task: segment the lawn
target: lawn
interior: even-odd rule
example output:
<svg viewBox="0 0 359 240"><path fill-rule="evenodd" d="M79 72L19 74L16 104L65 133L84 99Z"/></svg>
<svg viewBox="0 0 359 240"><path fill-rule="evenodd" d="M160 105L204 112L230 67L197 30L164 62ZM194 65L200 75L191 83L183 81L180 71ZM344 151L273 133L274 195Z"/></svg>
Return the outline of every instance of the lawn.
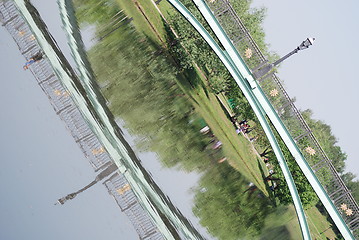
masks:
<svg viewBox="0 0 359 240"><path fill-rule="evenodd" d="M192 102L196 110L204 119L215 135L223 144L223 151L228 160L228 163L244 175L247 180L254 183L264 194L268 196L267 186L266 186L262 176L267 175L267 170L264 164L261 169L258 165L258 158L252 150L250 142L245 138L236 134L235 129L225 113L215 94L210 91L206 84L206 78L197 70L190 72L186 72L178 77L178 83L182 89ZM142 0L118 0L120 5L128 15L134 18L134 23L135 27L139 26L139 30L148 36L154 41L161 42L155 33L160 33L160 39L166 39L166 33L164 27L164 22L154 6L150 1ZM168 3L162 1L160 6L169 7ZM134 1L138 3L142 9L142 12L136 7ZM200 83L195 86L191 85L190 82ZM151 26L155 28L155 31L151 30ZM150 19L151 24L147 23Z"/></svg>
<svg viewBox="0 0 359 240"><path fill-rule="evenodd" d="M322 215L318 209L319 208L313 207L305 211L307 218L311 234L312 234L313 239L318 239L316 240L323 239L323 240L330 239L335 239L336 235L331 228L331 224L327 221L326 217Z"/></svg>
<svg viewBox="0 0 359 240"><path fill-rule="evenodd" d="M128 17L133 17L133 23L136 29L141 32L147 36L153 41L160 45L164 44L166 34L162 19L153 5L150 0L117 0L121 9L125 11Z"/></svg>

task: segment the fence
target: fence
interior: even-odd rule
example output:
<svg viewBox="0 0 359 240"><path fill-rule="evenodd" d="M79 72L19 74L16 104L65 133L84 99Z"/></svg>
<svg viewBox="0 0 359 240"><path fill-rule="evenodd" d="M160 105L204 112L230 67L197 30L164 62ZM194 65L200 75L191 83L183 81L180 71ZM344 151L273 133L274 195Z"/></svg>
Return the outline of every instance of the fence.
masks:
<svg viewBox="0 0 359 240"><path fill-rule="evenodd" d="M348 189L336 170L332 163L320 145L300 112L296 107L293 101L285 90L279 78L273 72L261 78L257 79L264 92L274 107L292 136L303 155L311 167L315 172L318 178L333 202L342 215L349 228L358 236L359 232L359 208L349 189ZM268 61L259 48L242 22L233 8L229 0L211 0L207 2L211 9L244 60L249 68L254 72L268 64Z"/></svg>

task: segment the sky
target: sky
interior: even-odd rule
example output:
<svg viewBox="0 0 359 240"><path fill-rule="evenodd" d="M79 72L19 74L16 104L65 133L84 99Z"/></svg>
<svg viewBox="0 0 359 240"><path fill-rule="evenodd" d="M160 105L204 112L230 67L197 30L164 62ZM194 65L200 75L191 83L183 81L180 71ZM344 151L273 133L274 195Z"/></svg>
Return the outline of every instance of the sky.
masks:
<svg viewBox="0 0 359 240"><path fill-rule="evenodd" d="M54 205L57 199L84 186L93 180L95 176L93 170L61 121L55 113L48 100L30 73L22 70L24 60L17 50L15 45L4 30L0 28L0 49L3 57L0 59L2 91L0 95L0 107L1 111L0 120L0 146L2 167L0 169L0 188L1 192L0 205L0 239L12 240L35 239L102 239L102 234L110 239L123 235L131 236L135 234L125 215L122 214L104 187L99 184L63 206ZM102 231L97 230L102 227ZM135 239L130 237L126 239Z"/></svg>
<svg viewBox="0 0 359 240"><path fill-rule="evenodd" d="M322 121L331 126L333 135L338 139L338 144L347 155L346 170L359 175L358 144L359 129L356 125L359 118L359 81L356 71L358 64L359 46L357 42L359 38L359 17L358 13L359 1L355 0L334 1L330 0L319 0L315 1L305 0L295 2L284 0L253 0L252 8L262 6L267 7L267 14L263 25L266 35L266 41L270 46L270 50L283 56L295 48L308 37L315 37L316 41L309 49L301 51L282 63L279 69L279 75L291 97L296 97L296 105L300 110L312 109L314 118Z"/></svg>
<svg viewBox="0 0 359 240"><path fill-rule="evenodd" d="M12 240L35 239L136 239L137 235L127 217L120 210L103 185L99 184L62 206L54 205L57 199L86 185L94 179L96 175L87 160L66 129L64 124L55 113L46 96L37 84L31 73L22 69L25 60L20 54L13 40L3 27L0 27L0 72L2 88L0 96L0 146L2 167L0 169L0 188L1 192L0 205L0 239ZM60 26L59 19L53 18L48 25ZM44 4L42 10L51 5ZM51 10L46 13L51 16ZM63 36L60 42L64 42Z"/></svg>

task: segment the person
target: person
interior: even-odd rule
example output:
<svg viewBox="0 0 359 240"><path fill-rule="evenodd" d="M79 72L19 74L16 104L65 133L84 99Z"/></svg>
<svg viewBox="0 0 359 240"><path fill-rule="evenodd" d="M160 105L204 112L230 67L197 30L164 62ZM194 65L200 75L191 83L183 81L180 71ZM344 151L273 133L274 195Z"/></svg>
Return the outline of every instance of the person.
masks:
<svg viewBox="0 0 359 240"><path fill-rule="evenodd" d="M254 193L253 192L257 190L256 184L255 186L251 181L248 185L248 187L243 193L243 194L247 192L248 191L250 191L250 195Z"/></svg>
<svg viewBox="0 0 359 240"><path fill-rule="evenodd" d="M258 137L253 137L248 140L251 142L252 142L256 141Z"/></svg>
<svg viewBox="0 0 359 240"><path fill-rule="evenodd" d="M267 157L267 156L271 151L271 149L270 151L268 146L260 155L262 157Z"/></svg>
<svg viewBox="0 0 359 240"><path fill-rule="evenodd" d="M207 134L210 130L211 129L207 126L204 127L199 131L203 134Z"/></svg>
<svg viewBox="0 0 359 240"><path fill-rule="evenodd" d="M237 118L235 116L230 116L230 120L234 126L235 124L236 126Z"/></svg>
<svg viewBox="0 0 359 240"><path fill-rule="evenodd" d="M247 134L249 134L252 130L253 132L253 128L249 128L249 127L245 129L244 128L244 133Z"/></svg>
<svg viewBox="0 0 359 240"><path fill-rule="evenodd" d="M280 181L280 179L278 178L273 178L270 176L268 176L263 180L268 181Z"/></svg>
<svg viewBox="0 0 359 240"><path fill-rule="evenodd" d="M43 59L43 54L40 52L39 52L33 56L32 59L36 61L39 61Z"/></svg>
<svg viewBox="0 0 359 240"><path fill-rule="evenodd" d="M239 122L239 124L240 126L244 124L247 124L248 121L245 119Z"/></svg>
<svg viewBox="0 0 359 240"><path fill-rule="evenodd" d="M214 149L218 149L222 146L222 142L221 141L217 141L212 148Z"/></svg>
<svg viewBox="0 0 359 240"><path fill-rule="evenodd" d="M27 70L31 64L32 64L43 59L43 54L40 52L39 52L33 56L28 60L30 61L27 61L23 67L24 70Z"/></svg>

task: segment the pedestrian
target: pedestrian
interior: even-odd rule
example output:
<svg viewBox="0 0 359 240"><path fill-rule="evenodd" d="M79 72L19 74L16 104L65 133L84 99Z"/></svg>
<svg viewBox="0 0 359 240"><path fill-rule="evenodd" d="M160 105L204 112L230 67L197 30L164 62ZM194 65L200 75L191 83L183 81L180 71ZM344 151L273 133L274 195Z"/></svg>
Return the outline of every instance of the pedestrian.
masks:
<svg viewBox="0 0 359 240"><path fill-rule="evenodd" d="M271 151L270 149L268 152L269 147L268 147L259 155L262 157L267 157L267 156Z"/></svg>
<svg viewBox="0 0 359 240"><path fill-rule="evenodd" d="M40 52L39 52L33 56L27 61L23 67L24 70L27 70L31 64L32 64L43 59L43 54Z"/></svg>
<svg viewBox="0 0 359 240"><path fill-rule="evenodd" d="M236 125L237 119L235 116L231 116L230 118L230 122L231 121L233 125Z"/></svg>
<svg viewBox="0 0 359 240"><path fill-rule="evenodd" d="M258 137L253 137L248 140L251 142L252 142L256 141Z"/></svg>
<svg viewBox="0 0 359 240"><path fill-rule="evenodd" d="M214 144L213 149L218 149L222 146L222 142L220 141L218 141Z"/></svg>
<svg viewBox="0 0 359 240"><path fill-rule="evenodd" d="M278 178L273 178L270 176L268 176L263 180L268 181L280 181L280 179Z"/></svg>
<svg viewBox="0 0 359 240"><path fill-rule="evenodd" d="M248 122L245 118L245 120L243 120L240 122L239 123L240 126L247 123Z"/></svg>
<svg viewBox="0 0 359 240"><path fill-rule="evenodd" d="M245 134L249 134L252 130L253 131L254 128L246 128L244 131Z"/></svg>

